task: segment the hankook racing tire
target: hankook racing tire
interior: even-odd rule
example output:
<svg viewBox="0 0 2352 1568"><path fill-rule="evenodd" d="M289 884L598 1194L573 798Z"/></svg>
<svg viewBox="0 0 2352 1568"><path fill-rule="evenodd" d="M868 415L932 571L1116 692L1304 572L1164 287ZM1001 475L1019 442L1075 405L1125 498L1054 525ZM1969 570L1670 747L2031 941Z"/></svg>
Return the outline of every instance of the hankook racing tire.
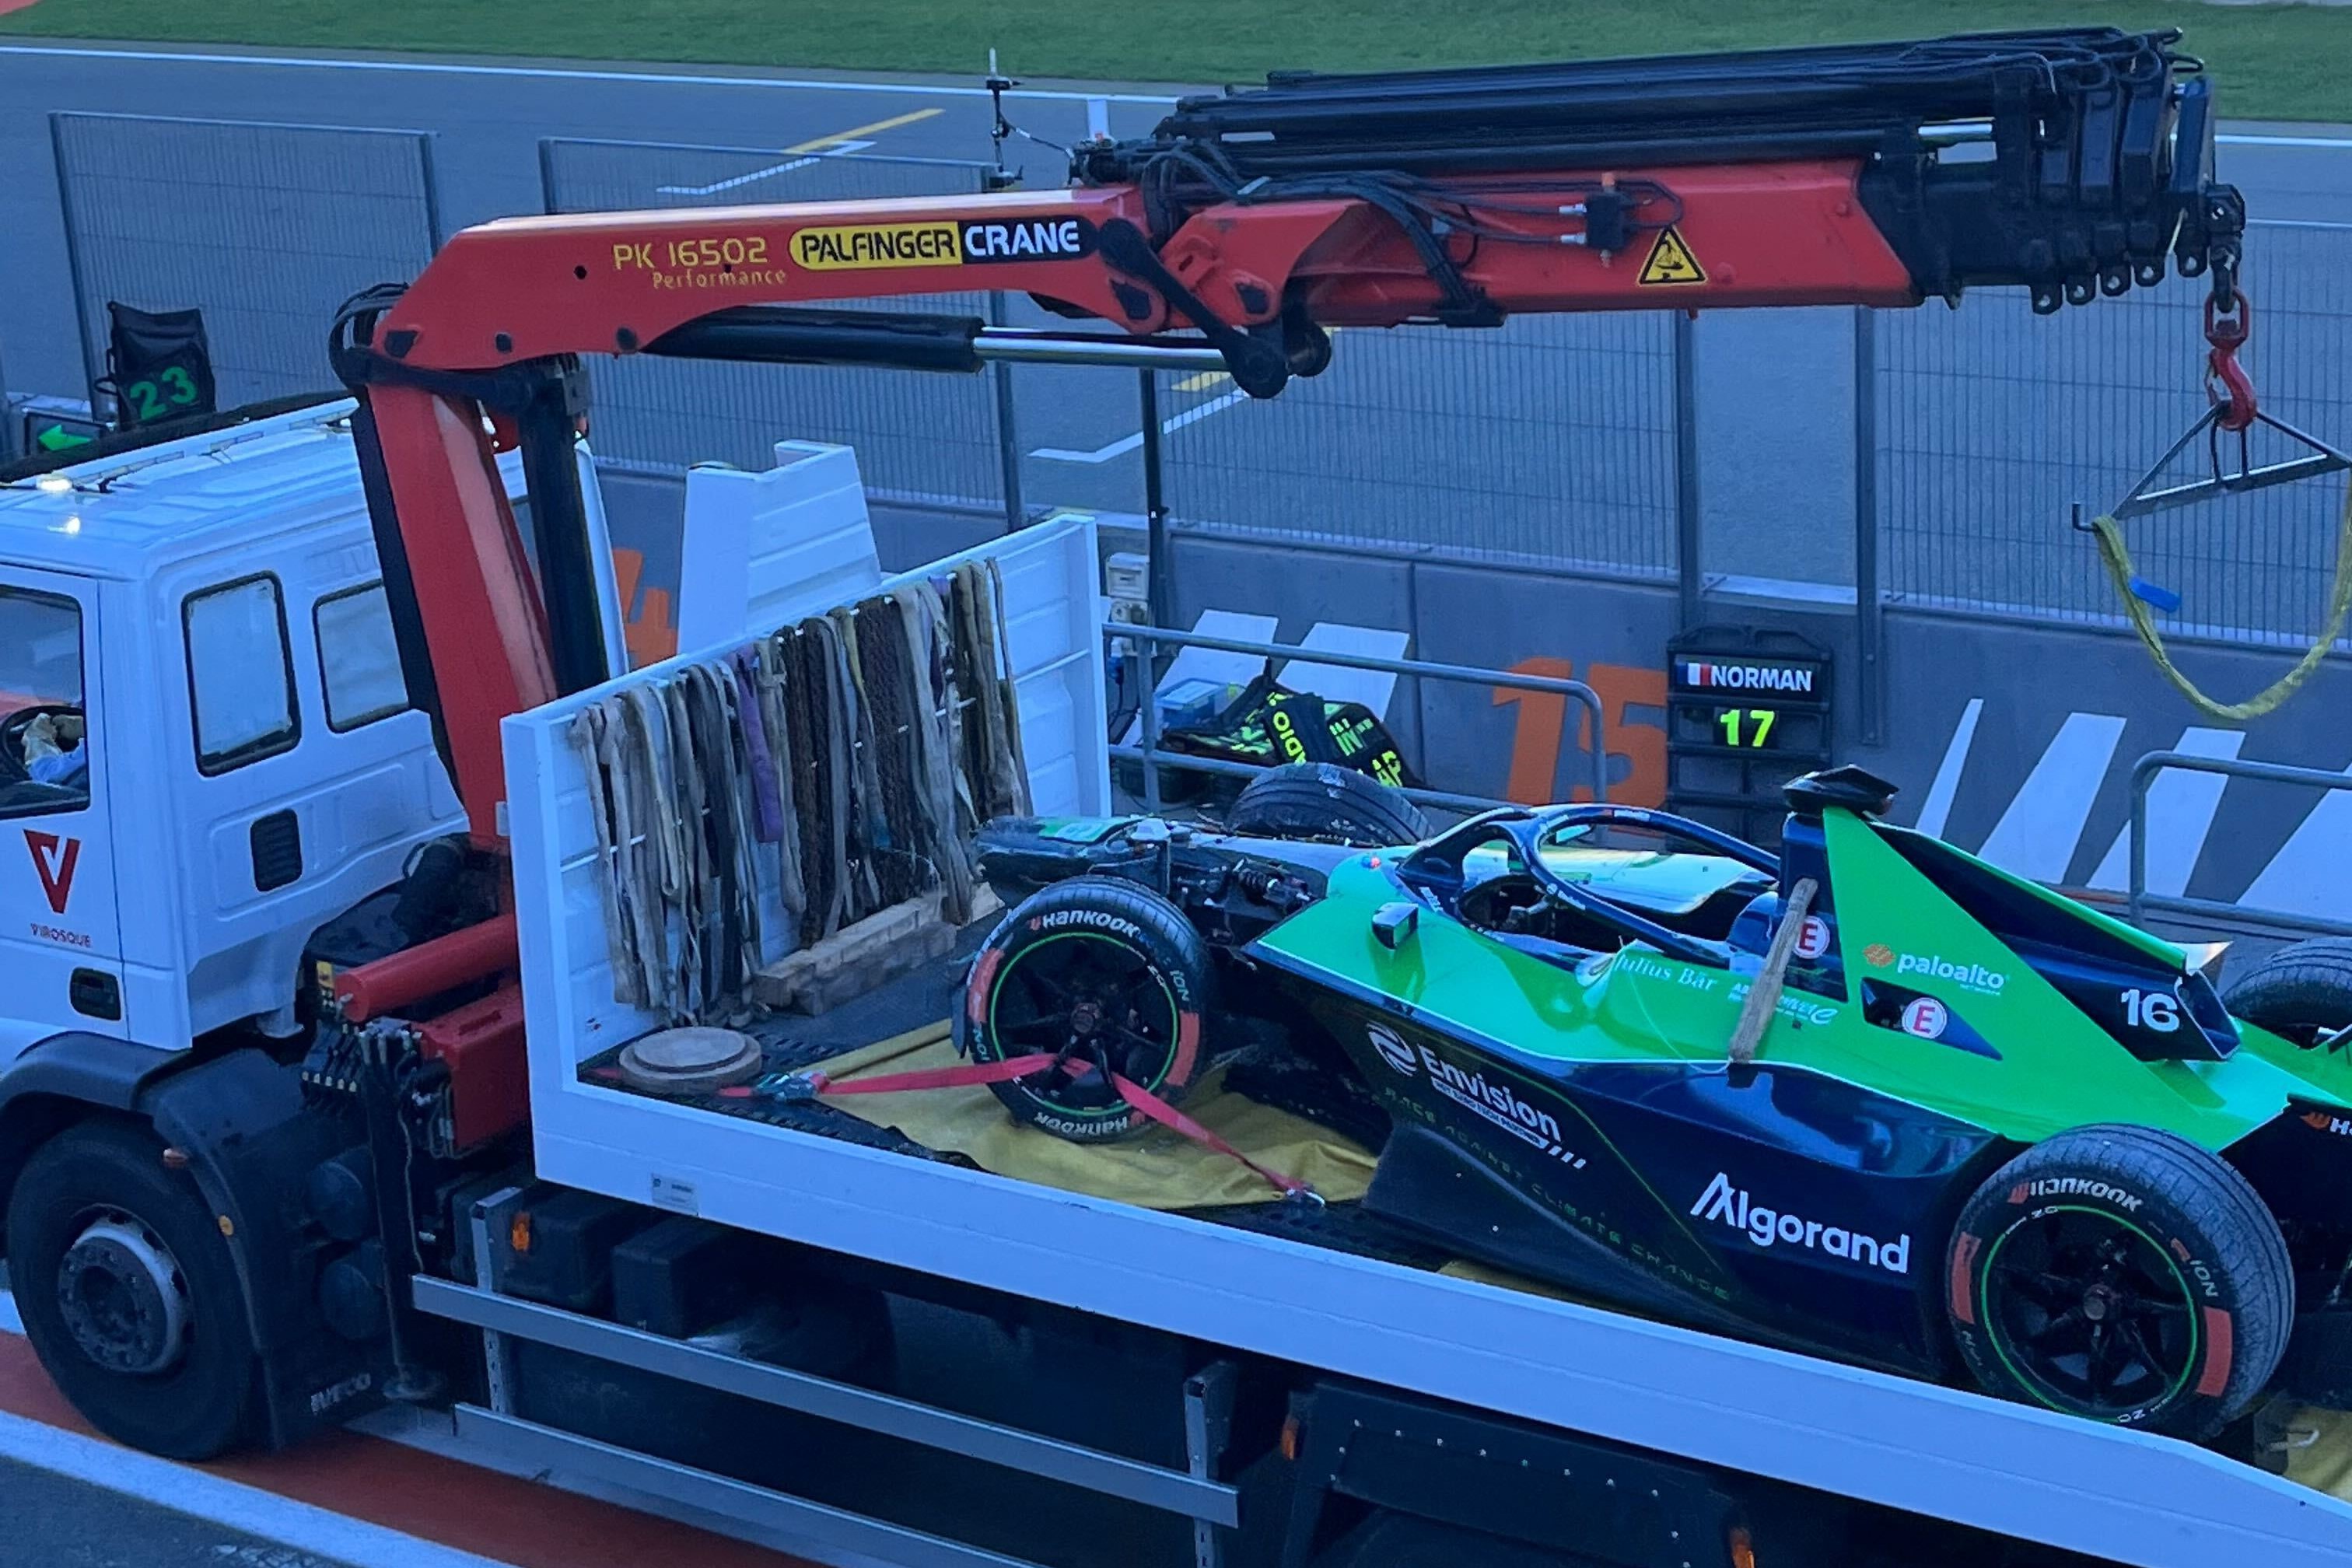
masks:
<svg viewBox="0 0 2352 1568"><path fill-rule="evenodd" d="M2352 1026L2352 938L2319 938L2284 946L2230 982L2221 993L2222 1003L2233 1016L2306 1047Z"/></svg>
<svg viewBox="0 0 2352 1568"><path fill-rule="evenodd" d="M2170 1132L2107 1124L2069 1131L2041 1142L1994 1173L1963 1207L1947 1254L1948 1317L1967 1366L1988 1392L2084 1416L2196 1440L2210 1436L2252 1401L2272 1377L2286 1347L2294 1306L2292 1267L2278 1225L2250 1184L2221 1158Z"/></svg>
<svg viewBox="0 0 2352 1568"><path fill-rule="evenodd" d="M986 941L973 959L957 1026L958 1045L972 1061L986 1063L1035 1055L1053 1056L1055 1065L991 1088L1016 1119L1075 1142L1099 1142L1121 1137L1146 1120L1119 1092L1114 1074L1173 1104L1191 1088L1203 1068L1202 1035L1215 977L1207 944L1181 910L1153 890L1119 879L1087 876L1050 887L1016 905Z"/></svg>
<svg viewBox="0 0 2352 1568"><path fill-rule="evenodd" d="M1234 834L1278 838L1316 840L1364 847L1381 847L1416 844L1428 837L1432 828L1423 813L1403 793L1366 774L1328 763L1293 763L1273 768L1254 778L1242 791L1225 823Z"/></svg>
<svg viewBox="0 0 2352 1568"><path fill-rule="evenodd" d="M67 1400L103 1433L133 1448L184 1461L212 1458L239 1446L254 1427L259 1378L241 1287L215 1215L185 1173L166 1168L161 1144L127 1126L87 1124L62 1131L32 1153L13 1193L7 1215L10 1277L26 1336Z"/></svg>

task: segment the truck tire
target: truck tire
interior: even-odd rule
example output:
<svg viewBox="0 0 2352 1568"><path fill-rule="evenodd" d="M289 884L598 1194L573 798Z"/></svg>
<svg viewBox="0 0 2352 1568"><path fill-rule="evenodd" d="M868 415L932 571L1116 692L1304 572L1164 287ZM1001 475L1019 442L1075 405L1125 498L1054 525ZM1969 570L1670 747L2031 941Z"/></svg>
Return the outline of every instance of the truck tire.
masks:
<svg viewBox="0 0 2352 1568"><path fill-rule="evenodd" d="M1225 820L1228 830L1238 835L1329 842L1361 847L1388 847L1416 844L1430 836L1430 823L1415 805L1400 791L1367 775L1329 763L1294 763L1273 768L1249 781Z"/></svg>
<svg viewBox="0 0 2352 1568"><path fill-rule="evenodd" d="M2323 1036L2352 1026L2352 938L2320 938L2285 945L2231 981L2222 990L2221 1002L2233 1016L2307 1047Z"/></svg>
<svg viewBox="0 0 2352 1568"><path fill-rule="evenodd" d="M165 1167L163 1149L152 1137L118 1123L88 1122L67 1129L32 1153L8 1207L9 1271L26 1334L47 1372L72 1405L105 1435L136 1449L180 1460L207 1460L240 1446L254 1429L260 1384L241 1285L218 1221L186 1173Z"/></svg>
<svg viewBox="0 0 2352 1568"><path fill-rule="evenodd" d="M1995 1171L1964 1206L1947 1253L1948 1314L1964 1361L1987 1392L2080 1415L2200 1441L2212 1436L2251 1404L2271 1379L2285 1350L2294 1313L2294 1273L2279 1226L2251 1184L2224 1161L2187 1140L2148 1128L2105 1124L2060 1132Z"/></svg>
<svg viewBox="0 0 2352 1568"><path fill-rule="evenodd" d="M1514 1541L1414 1516L1381 1510L1372 1514L1313 1559L1310 1568L1579 1568L1580 1560Z"/></svg>
<svg viewBox="0 0 2352 1568"><path fill-rule="evenodd" d="M1077 1142L1105 1142L1136 1130L1146 1119L1120 1095L1109 1074L1116 1073L1172 1104L1188 1090L1203 1068L1202 1038L1215 977L1207 944L1181 910L1153 890L1117 878L1085 877L1056 884L1021 902L1005 917L974 956L957 1024L958 1047L975 1063L989 1063L1044 1053L1064 1056L1063 1065L990 1086L1016 1119Z"/></svg>

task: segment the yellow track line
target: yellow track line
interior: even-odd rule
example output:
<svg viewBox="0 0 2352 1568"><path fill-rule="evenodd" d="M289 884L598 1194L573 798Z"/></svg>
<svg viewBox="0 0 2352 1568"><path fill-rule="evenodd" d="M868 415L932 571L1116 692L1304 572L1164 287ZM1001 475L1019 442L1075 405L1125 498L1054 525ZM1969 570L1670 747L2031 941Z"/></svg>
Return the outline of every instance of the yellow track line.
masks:
<svg viewBox="0 0 2352 1568"><path fill-rule="evenodd" d="M815 153L841 143L870 136L932 118L943 112L940 108L933 107L916 110L798 143L781 150L787 155Z"/></svg>

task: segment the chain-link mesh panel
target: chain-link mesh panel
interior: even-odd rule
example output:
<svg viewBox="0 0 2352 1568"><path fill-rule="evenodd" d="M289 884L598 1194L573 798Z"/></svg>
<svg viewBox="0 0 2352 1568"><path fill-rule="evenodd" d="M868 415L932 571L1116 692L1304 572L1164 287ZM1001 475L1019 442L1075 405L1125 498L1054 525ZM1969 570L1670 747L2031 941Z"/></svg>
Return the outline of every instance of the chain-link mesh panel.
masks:
<svg viewBox="0 0 2352 1568"><path fill-rule="evenodd" d="M772 464L775 441L793 437L855 447L868 489L899 500L1002 507L1004 466L992 371L978 376L887 373L852 367L774 366L633 358L595 363L594 437L599 455L671 470L710 460L761 470ZM542 178L550 213L971 194L980 189L984 165L955 161L552 139L541 142ZM845 308L986 315L987 295L961 293L825 302Z"/></svg>
<svg viewBox="0 0 2352 1568"><path fill-rule="evenodd" d="M1879 500L1887 590L1913 600L2004 608L2066 620L2111 620L2119 611L2092 538L2067 526L2075 502L2086 519L2109 510L2203 409L2202 280L2176 279L2158 288L2035 319L2021 294L1984 292L1956 311L1888 312L1876 331ZM2234 637L2307 638L2317 627L2326 601L2346 491L2340 476L2225 497L2133 519L2125 529L2140 576L2182 595L2174 627ZM2352 436L2352 229L2263 223L2248 233L2244 280L2253 309L2252 340L2242 354L2267 411L2341 447ZM2201 440L2166 472L2171 483L2210 476L2212 456ZM2257 430L2250 452L2258 465L2301 454L2284 437ZM2225 471L2241 466L2235 437L2221 437Z"/></svg>
<svg viewBox="0 0 2352 1568"><path fill-rule="evenodd" d="M361 288L413 278L431 258L437 244L429 136L420 132L59 112L50 117L88 364L94 378L104 374L110 300L150 310L201 309L223 406L338 386L325 353L329 328L340 305Z"/></svg>
<svg viewBox="0 0 2352 1568"><path fill-rule="evenodd" d="M1675 449L1672 323L1661 314L1518 317L1498 331L1340 331L1330 369L1262 405L1237 395L1229 381L1194 377L1166 402L1165 474L1170 511L1185 521L1265 535L1401 547L1471 560L1529 562L1670 576L1675 569Z"/></svg>

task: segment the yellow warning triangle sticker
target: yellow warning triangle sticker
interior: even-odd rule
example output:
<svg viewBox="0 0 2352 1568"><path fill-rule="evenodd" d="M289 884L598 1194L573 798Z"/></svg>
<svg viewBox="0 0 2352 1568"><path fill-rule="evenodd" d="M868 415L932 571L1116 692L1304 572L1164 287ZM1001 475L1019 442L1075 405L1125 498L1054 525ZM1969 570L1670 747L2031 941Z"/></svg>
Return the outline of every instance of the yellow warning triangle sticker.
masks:
<svg viewBox="0 0 2352 1568"><path fill-rule="evenodd" d="M1659 232L1640 271L1637 281L1640 286L1665 286L1704 284L1707 279L1706 274L1690 247L1675 226L1669 226Z"/></svg>

